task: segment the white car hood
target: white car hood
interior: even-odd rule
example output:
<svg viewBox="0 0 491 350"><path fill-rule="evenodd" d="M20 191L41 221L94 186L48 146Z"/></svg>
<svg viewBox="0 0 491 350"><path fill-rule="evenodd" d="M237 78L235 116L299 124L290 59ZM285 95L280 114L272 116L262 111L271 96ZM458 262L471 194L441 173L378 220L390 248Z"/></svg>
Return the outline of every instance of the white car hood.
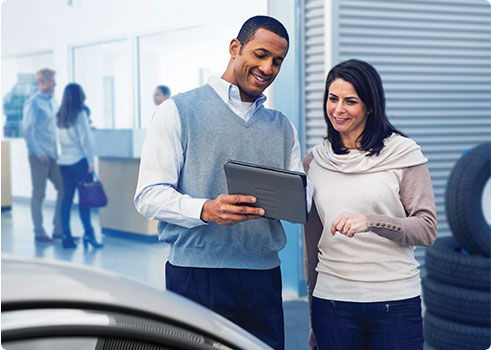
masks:
<svg viewBox="0 0 491 350"><path fill-rule="evenodd" d="M2 263L1 270L2 288L1 292L2 306L17 304L49 304L84 305L84 307L105 305L120 309L129 309L146 312L167 319L186 324L233 343L240 344L247 349L269 349L267 345L255 338L238 326L221 316L190 300L169 291L161 291L146 285L136 280L108 271L77 264L57 261L51 261L35 258L17 257L2 253Z"/></svg>

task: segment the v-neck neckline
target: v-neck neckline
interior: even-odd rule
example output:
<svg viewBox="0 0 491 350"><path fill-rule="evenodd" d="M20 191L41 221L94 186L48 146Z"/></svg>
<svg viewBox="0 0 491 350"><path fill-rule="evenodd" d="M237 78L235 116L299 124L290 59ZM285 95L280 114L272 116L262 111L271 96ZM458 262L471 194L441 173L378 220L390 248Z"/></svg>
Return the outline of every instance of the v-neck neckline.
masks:
<svg viewBox="0 0 491 350"><path fill-rule="evenodd" d="M232 110L218 94L213 88L213 87L208 84L207 85L207 86L219 100L224 108L234 116L234 120L242 126L248 128L256 121L259 110L263 108L263 106L260 106L250 117L247 121L245 120Z"/></svg>

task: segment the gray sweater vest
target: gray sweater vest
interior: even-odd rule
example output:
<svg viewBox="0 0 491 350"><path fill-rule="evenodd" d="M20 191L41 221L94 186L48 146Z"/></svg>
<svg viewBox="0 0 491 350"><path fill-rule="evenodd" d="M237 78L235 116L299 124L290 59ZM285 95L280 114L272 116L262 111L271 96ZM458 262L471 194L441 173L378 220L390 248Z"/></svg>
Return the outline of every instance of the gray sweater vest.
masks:
<svg viewBox="0 0 491 350"><path fill-rule="evenodd" d="M288 168L294 139L293 130L287 118L279 112L260 107L247 122L231 111L216 93L209 85L201 87L173 97L180 116L182 131L181 140L184 152L184 161L176 191L197 198L215 199L218 195L228 193L223 165L230 159L282 168ZM169 262L178 266L218 268L269 269L279 266L278 252L286 245L286 238L280 221L263 218L244 222L231 226L222 226L212 223L189 229L164 222L158 223L159 238L170 245Z"/></svg>

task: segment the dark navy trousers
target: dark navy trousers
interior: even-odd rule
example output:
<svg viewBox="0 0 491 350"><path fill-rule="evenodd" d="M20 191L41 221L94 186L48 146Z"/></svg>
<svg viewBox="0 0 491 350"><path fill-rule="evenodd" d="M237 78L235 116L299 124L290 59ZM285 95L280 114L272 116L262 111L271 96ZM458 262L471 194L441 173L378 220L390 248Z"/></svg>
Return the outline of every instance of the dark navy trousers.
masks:
<svg viewBox="0 0 491 350"><path fill-rule="evenodd" d="M89 166L86 158L84 158L73 165L60 165L59 168L62 176L63 186L63 195L61 207L61 221L63 230L65 233L70 232L70 214L74 196L78 183L82 181L88 182L92 182L93 176L88 171ZM84 229L85 233L93 232L90 215L90 208L86 207L79 207L79 213Z"/></svg>
<svg viewBox="0 0 491 350"><path fill-rule="evenodd" d="M176 266L166 262L166 288L190 299L210 309L235 323L275 349L284 350L284 321L282 301L282 287L280 267L268 270L229 269L182 267Z"/></svg>
<svg viewBox="0 0 491 350"><path fill-rule="evenodd" d="M312 297L312 326L319 350L423 350L423 335L420 297L394 301L363 303L335 301Z"/></svg>

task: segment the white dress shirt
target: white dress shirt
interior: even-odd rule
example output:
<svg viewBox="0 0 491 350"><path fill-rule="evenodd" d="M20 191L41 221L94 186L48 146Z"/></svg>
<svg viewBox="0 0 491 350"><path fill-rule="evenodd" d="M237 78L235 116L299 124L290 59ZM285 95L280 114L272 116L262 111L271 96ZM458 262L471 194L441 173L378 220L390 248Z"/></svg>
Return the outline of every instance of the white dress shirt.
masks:
<svg viewBox="0 0 491 350"><path fill-rule="evenodd" d="M150 219L163 221L188 228L206 224L200 218L204 202L213 198L193 198L176 190L184 159L184 154L181 142L181 124L178 110L174 101L170 98L157 107L146 134L142 152L138 182L135 197L135 206L142 215ZM267 98L262 94L253 102L249 103L241 101L238 87L218 77L211 77L208 83L229 108L247 122ZM292 124L294 135L294 142L291 152L289 170L304 172L301 160L300 145L298 139L298 132ZM310 211L313 189L312 184L308 181L307 186L307 204Z"/></svg>

